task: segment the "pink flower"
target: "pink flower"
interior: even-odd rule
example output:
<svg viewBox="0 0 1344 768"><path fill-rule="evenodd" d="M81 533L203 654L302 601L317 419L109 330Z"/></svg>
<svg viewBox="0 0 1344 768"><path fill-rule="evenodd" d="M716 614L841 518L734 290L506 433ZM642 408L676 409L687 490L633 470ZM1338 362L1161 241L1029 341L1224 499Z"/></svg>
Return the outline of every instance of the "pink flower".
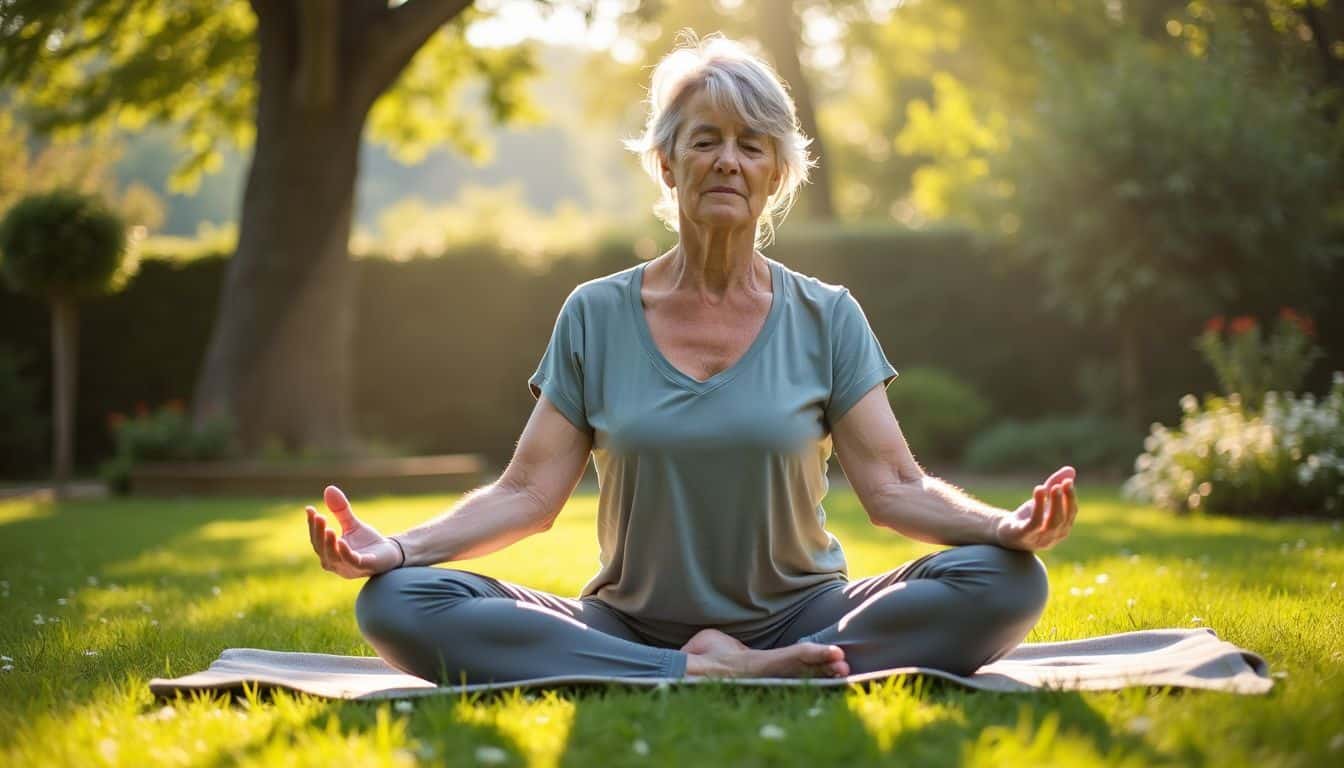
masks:
<svg viewBox="0 0 1344 768"><path fill-rule="evenodd" d="M1257 322L1254 317L1244 315L1233 318L1229 325L1230 332L1234 335L1240 335L1254 330L1257 326Z"/></svg>

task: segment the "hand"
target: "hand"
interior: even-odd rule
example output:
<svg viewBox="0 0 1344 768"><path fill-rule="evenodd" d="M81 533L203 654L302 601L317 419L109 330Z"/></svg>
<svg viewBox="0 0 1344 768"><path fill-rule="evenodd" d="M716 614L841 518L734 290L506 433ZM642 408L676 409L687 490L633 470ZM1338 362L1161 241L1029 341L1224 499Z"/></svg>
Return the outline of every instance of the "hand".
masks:
<svg viewBox="0 0 1344 768"><path fill-rule="evenodd" d="M324 502L341 527L341 533L339 537L334 529L329 528L327 520L311 506L305 507L311 543L321 561L323 569L347 578L356 578L378 574L398 567L403 557L397 544L380 534L377 530L356 518L346 497L340 489L331 484L324 490Z"/></svg>
<svg viewBox="0 0 1344 768"><path fill-rule="evenodd" d="M1000 545L1006 548L1031 551L1048 549L1064 539L1070 531L1078 510L1074 486L1076 471L1069 465L1056 470L1043 484L1035 487L1032 499L1025 502L1013 512L1000 520L996 531Z"/></svg>

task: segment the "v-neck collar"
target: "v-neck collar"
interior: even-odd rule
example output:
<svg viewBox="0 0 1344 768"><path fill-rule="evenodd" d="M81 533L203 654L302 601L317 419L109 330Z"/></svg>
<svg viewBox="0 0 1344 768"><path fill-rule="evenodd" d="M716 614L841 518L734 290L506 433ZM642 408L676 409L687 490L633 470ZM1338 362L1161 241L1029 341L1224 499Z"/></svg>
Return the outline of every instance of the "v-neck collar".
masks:
<svg viewBox="0 0 1344 768"><path fill-rule="evenodd" d="M782 266L768 257L764 257L770 269L772 290L771 305L765 321L753 342L734 364L703 381L695 379L674 366L665 356L654 341L642 303L641 292L645 270L650 261L639 264L629 284L628 294L635 324L642 342L655 366L672 382L699 395L717 388L728 382L747 366L765 344L773 331L784 306Z"/></svg>

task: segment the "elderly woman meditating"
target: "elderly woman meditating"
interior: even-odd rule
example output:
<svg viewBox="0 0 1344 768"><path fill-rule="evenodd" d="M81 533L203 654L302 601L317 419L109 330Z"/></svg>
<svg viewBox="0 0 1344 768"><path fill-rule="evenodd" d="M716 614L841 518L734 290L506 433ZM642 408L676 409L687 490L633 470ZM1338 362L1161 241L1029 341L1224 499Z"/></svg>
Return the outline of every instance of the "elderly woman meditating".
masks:
<svg viewBox="0 0 1344 768"><path fill-rule="evenodd" d="M341 533L311 506L307 510L310 537L324 568L347 578L370 576L355 601L358 626L380 657L405 672L442 683L502 682L559 675L642 677L729 676L840 676L914 664L968 674L1017 646L1039 618L1047 598L1046 569L1033 553L1065 538L1077 513L1072 467L1056 470L1016 511L991 507L924 473L911 454L884 392L896 374L851 292L797 272L760 253L809 171L807 145L785 87L769 67L739 45L718 35L681 44L653 72L646 131L631 143L663 192L655 211L680 235L675 247L648 262L578 285L563 303L545 354L528 383L537 401L504 473L429 522L388 538L357 518L339 488L327 487L324 500ZM561 597L465 570L429 566L484 555L551 527L582 475L591 453L598 474L600 567L577 598ZM954 546L871 577L850 581L842 545L826 528L827 467L832 448L872 523L917 540Z"/></svg>

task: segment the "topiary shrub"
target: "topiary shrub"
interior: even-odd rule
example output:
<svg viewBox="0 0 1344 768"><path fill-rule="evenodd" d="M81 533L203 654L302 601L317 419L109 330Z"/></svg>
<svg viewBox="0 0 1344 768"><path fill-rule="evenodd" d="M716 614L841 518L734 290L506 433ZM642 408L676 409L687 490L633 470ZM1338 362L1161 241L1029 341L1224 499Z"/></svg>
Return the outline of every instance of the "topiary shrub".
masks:
<svg viewBox="0 0 1344 768"><path fill-rule="evenodd" d="M17 290L47 300L51 306L53 329L53 408L55 440L53 480L60 495L72 473L78 350L77 300L114 291L124 287L132 270L127 269L125 223L95 198L75 191L58 190L24 197L9 210L0 222L0 276Z"/></svg>
<svg viewBox="0 0 1344 768"><path fill-rule="evenodd" d="M901 371L899 378L887 389L888 397L906 440L917 457L937 461L957 462L968 441L990 416L991 408L988 401L973 388L945 370L932 367L911 367Z"/></svg>

